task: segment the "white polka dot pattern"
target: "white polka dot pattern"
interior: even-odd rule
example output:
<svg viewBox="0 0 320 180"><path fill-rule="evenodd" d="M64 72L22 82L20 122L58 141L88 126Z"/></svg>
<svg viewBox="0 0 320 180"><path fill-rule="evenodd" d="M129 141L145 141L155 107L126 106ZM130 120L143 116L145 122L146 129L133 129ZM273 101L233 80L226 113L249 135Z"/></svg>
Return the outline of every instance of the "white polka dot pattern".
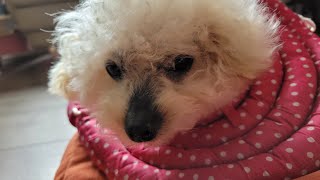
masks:
<svg viewBox="0 0 320 180"><path fill-rule="evenodd" d="M69 107L68 115L72 124L78 127L82 142L89 151L94 163L109 177L116 177L120 179L163 179L167 178L174 179L202 179L219 180L224 178L233 179L245 179L249 176L254 179L260 179L264 177L272 179L289 179L293 177L301 176L314 171L320 167L319 143L320 137L320 114L313 104L319 105L317 73L320 69L320 54L314 52L320 52L319 38L302 27L297 16L276 0L265 0L271 8L276 7L280 14L286 14L286 18L282 18L282 24L288 25L281 35L283 45L279 54L275 54L275 64L260 78L254 82L249 90L238 98L229 106L222 110L223 117L219 111L212 119L220 119L216 121L198 122L206 125L198 126L190 132L182 133L173 139L170 146L152 148L142 147L125 149L117 138L108 131L98 132L95 119L88 117L88 113L77 104ZM309 162L308 166L302 166L297 159L303 159L303 162ZM309 118L310 108L313 113Z"/></svg>

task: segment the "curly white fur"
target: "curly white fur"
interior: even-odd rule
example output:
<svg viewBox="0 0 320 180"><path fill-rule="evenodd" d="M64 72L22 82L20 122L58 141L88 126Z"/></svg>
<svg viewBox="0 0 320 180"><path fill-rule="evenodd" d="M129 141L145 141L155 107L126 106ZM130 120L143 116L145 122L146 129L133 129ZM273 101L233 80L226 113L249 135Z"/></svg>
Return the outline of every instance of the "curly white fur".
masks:
<svg viewBox="0 0 320 180"><path fill-rule="evenodd" d="M130 65L128 68L136 66L142 69L158 62L169 54L191 54L198 60L189 77L181 84L176 84L159 76L165 87L159 95L157 101L162 110L167 112L169 120L161 134L164 136L158 142L163 142L174 135L179 129L190 129L198 119L206 116L227 103L241 92L247 86L248 82L256 77L272 64L272 56L278 45L278 28L279 24L275 17L269 14L267 8L257 0L86 0L72 11L66 12L56 18L57 24L53 41L57 45L61 60L51 69L49 86L51 92L65 96L71 100L78 100L92 109L99 119L106 125L122 133L122 121L133 82L142 76L137 72L131 74L132 80L119 84L109 79L103 69L106 60L112 58L115 53L120 54L126 63ZM182 122L186 118L191 120Z"/></svg>

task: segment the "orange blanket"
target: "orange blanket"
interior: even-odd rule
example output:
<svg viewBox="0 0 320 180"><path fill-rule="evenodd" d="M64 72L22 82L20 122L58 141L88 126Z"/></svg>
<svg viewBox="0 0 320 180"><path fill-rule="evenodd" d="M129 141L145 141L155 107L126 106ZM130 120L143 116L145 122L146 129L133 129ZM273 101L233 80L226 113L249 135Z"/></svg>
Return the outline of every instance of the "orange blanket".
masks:
<svg viewBox="0 0 320 180"><path fill-rule="evenodd" d="M78 133L74 135L74 136L71 140L62 158L60 166L57 171L54 179L57 180L102 180L106 179L102 172L95 168L90 159L84 147L80 144L79 137ZM298 180L320 180L320 173L319 171L317 172L301 178L295 179Z"/></svg>
<svg viewBox="0 0 320 180"><path fill-rule="evenodd" d="M102 180L106 179L102 172L95 168L90 159L90 158L87 153L85 148L80 144L79 138L79 134L77 132L71 140L62 158L60 166L57 171L54 179L57 180Z"/></svg>

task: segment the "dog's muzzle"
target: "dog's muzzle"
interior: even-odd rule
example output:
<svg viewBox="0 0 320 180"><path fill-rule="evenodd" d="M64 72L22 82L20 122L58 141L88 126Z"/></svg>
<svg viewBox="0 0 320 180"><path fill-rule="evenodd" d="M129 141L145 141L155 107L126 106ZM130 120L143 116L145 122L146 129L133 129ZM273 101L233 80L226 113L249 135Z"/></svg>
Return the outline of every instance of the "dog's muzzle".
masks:
<svg viewBox="0 0 320 180"><path fill-rule="evenodd" d="M129 102L128 107L127 113L125 119L125 130L130 139L135 142L144 142L151 141L155 139L163 123L163 116L154 103L154 95L152 95L149 85L145 85L135 90Z"/></svg>

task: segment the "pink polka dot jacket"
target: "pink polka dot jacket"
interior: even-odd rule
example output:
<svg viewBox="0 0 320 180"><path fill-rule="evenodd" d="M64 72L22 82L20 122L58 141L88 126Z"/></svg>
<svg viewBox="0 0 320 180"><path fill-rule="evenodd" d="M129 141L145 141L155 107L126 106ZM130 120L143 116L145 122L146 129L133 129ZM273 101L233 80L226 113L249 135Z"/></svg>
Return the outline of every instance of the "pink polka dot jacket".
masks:
<svg viewBox="0 0 320 180"><path fill-rule="evenodd" d="M117 138L106 129L101 129L96 123L96 119L92 118L87 110L76 103L70 103L68 109L69 118L72 124L77 127L80 135L80 140L87 150L96 166L110 179L135 179L146 180L161 179L222 180L226 179L235 180L258 180L262 179L281 180L287 180L305 175L313 172L320 168L320 101L318 93L320 64L320 38L310 31L301 19L284 5L277 0L264 0L268 5L281 19L284 29L281 35L283 46L275 58L275 65L251 86L246 95L240 100L224 110L224 115L217 121L209 122L204 126L198 126L188 133L180 134L173 140L172 145L149 148L139 147L128 149L123 146Z"/></svg>

